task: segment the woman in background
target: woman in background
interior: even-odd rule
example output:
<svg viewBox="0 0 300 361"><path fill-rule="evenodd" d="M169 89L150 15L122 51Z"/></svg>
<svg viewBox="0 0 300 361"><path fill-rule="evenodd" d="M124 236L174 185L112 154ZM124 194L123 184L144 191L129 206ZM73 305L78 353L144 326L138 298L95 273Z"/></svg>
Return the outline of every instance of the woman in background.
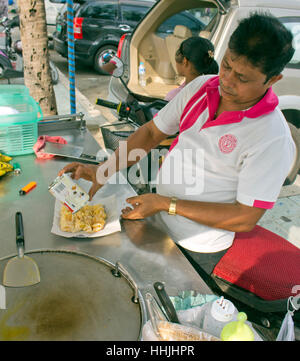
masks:
<svg viewBox="0 0 300 361"><path fill-rule="evenodd" d="M208 39L200 37L190 37L182 42L179 48L176 52L175 57L177 71L177 75L185 77L185 81L177 88L172 90L166 95L165 100L169 101L175 97L180 91L186 85L197 77L201 75L210 74L218 74L219 68L217 63L214 58L214 46Z"/></svg>

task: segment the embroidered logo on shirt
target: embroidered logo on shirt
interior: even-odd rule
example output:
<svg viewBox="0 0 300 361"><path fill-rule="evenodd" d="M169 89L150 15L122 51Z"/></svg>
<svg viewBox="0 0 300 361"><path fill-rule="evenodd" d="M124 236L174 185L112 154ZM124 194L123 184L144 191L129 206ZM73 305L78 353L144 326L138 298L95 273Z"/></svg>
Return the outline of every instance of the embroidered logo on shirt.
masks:
<svg viewBox="0 0 300 361"><path fill-rule="evenodd" d="M234 135L230 134L226 134L219 139L219 147L221 151L222 152L226 154L232 152L236 146L237 144L237 139Z"/></svg>

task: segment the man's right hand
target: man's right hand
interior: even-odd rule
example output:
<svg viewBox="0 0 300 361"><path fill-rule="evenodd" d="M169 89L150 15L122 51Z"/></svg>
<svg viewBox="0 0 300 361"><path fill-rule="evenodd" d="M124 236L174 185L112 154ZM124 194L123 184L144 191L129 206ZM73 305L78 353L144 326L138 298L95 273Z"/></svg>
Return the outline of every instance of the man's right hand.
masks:
<svg viewBox="0 0 300 361"><path fill-rule="evenodd" d="M92 182L93 183L89 191L89 195L90 199L91 200L95 194L103 185L98 183L96 178L97 168L98 170L98 165L90 164L83 164L78 162L74 162L69 164L59 171L58 175L60 176L65 173L71 173L71 178L77 180L81 178Z"/></svg>

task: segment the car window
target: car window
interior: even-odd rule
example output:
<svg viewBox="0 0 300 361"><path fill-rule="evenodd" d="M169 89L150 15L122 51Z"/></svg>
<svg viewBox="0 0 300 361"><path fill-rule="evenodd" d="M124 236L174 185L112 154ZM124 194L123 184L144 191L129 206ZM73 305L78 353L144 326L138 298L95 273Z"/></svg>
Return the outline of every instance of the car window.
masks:
<svg viewBox="0 0 300 361"><path fill-rule="evenodd" d="M66 20L67 18L67 10L68 4L66 3L64 3L58 13L58 16L63 16ZM81 5L77 3L73 3L73 7L74 15L75 16L77 10L78 10L80 6Z"/></svg>
<svg viewBox="0 0 300 361"><path fill-rule="evenodd" d="M300 68L300 16L299 18L295 17L291 18L284 18L280 19L287 28L292 32L293 36L293 43L295 50L294 56L293 57L287 66L288 67L295 67Z"/></svg>
<svg viewBox="0 0 300 361"><path fill-rule="evenodd" d="M80 13L80 17L85 17L97 19L112 20L116 19L117 8L117 4L101 2L94 2L96 3L91 3L86 6Z"/></svg>
<svg viewBox="0 0 300 361"><path fill-rule="evenodd" d="M161 37L165 37L168 35L172 34L176 25L181 25L185 26L191 30L193 36L198 36L200 31L204 29L206 26L216 14L217 10L216 8L196 8L194 9L190 9L173 15L165 20L156 30L156 34Z"/></svg>
<svg viewBox="0 0 300 361"><path fill-rule="evenodd" d="M151 7L137 6L123 4L121 5L121 9L122 17L123 21L132 21L138 23L145 15L149 10L150 8Z"/></svg>
<svg viewBox="0 0 300 361"><path fill-rule="evenodd" d="M59 11L59 14L64 14L67 10L67 3L65 3Z"/></svg>

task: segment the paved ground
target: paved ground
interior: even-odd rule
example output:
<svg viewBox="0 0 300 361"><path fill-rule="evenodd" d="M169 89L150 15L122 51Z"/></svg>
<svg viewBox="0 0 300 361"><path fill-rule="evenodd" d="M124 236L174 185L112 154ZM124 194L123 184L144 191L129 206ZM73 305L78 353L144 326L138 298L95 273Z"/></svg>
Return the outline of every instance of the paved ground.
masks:
<svg viewBox="0 0 300 361"><path fill-rule="evenodd" d="M291 190L289 193L285 186L282 191L283 195L278 199L273 209L267 211L258 224L282 236L287 239L293 244L299 248L300 248L300 179L299 174L297 180L293 186L289 186ZM290 194L289 196L285 196L285 194ZM297 195L291 195L295 193Z"/></svg>

